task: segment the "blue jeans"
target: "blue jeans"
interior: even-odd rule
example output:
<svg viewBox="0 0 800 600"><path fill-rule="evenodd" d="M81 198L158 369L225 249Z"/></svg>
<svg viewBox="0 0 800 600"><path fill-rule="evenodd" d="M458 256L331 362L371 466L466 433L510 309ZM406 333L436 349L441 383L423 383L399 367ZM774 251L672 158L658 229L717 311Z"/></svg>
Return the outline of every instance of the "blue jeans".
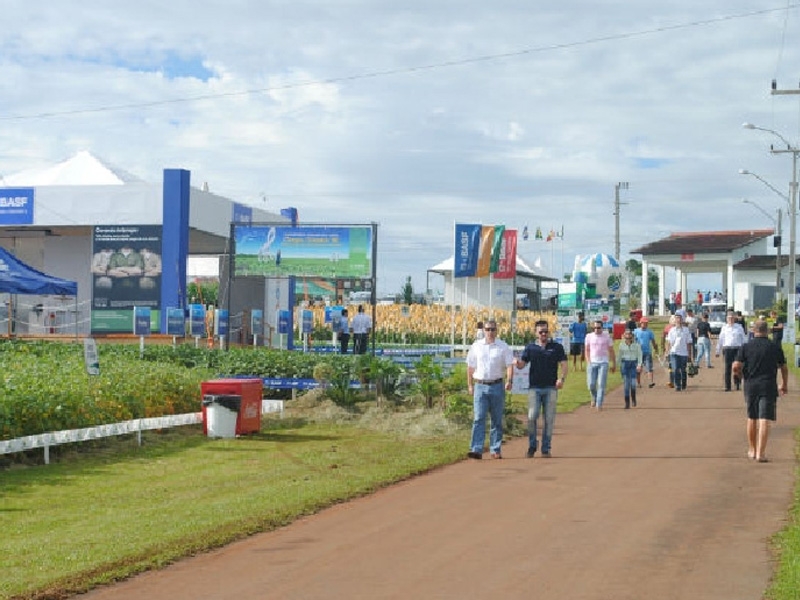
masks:
<svg viewBox="0 0 800 600"><path fill-rule="evenodd" d="M471 452L483 453L486 433L486 424L487 412L491 420L490 431L490 452L500 453L503 434L503 421L505 398L505 388L502 382L490 385L475 383L474 388L473 401L474 415L470 448Z"/></svg>
<svg viewBox="0 0 800 600"><path fill-rule="evenodd" d="M687 381L687 373L686 369L688 361L688 357L679 355L673 353L669 355L672 374L672 381L676 390L680 390L685 389Z"/></svg>
<svg viewBox="0 0 800 600"><path fill-rule="evenodd" d="M557 399L558 395L556 387L547 387L543 388L531 388L528 393L528 423L529 449L538 450L537 437L537 424L540 413L543 413L542 443L541 447L543 453L549 453L551 448L551 441L556 413Z"/></svg>
<svg viewBox="0 0 800 600"><path fill-rule="evenodd" d="M608 362L599 363L591 362L587 370L587 384L593 400L597 407L602 407L604 399L606 385L609 366Z"/></svg>
<svg viewBox="0 0 800 600"><path fill-rule="evenodd" d="M707 367L711 367L711 343L709 337L699 337L697 341L697 350L695 358L695 366L700 366L700 361L703 356L707 357L706 358Z"/></svg>
<svg viewBox="0 0 800 600"><path fill-rule="evenodd" d="M624 359L621 364L621 373L624 385L624 397L627 404L632 395L630 391L635 390L633 395L635 399L635 391L637 383L637 361L633 360L629 361Z"/></svg>

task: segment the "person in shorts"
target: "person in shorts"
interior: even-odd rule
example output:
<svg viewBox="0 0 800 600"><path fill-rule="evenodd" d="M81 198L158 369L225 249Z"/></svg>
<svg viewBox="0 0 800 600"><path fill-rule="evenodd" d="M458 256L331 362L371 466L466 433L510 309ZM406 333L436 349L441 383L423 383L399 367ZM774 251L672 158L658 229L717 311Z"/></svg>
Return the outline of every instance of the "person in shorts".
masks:
<svg viewBox="0 0 800 600"><path fill-rule="evenodd" d="M754 324L753 339L739 347L732 368L735 375L744 380L744 394L747 410L747 418L748 458L761 462L768 462L766 455L766 448L769 431L769 421L776 421L777 403L778 396L787 394L788 368L782 347L769 340L769 327L766 321L759 319ZM778 389L777 371L781 373L781 385Z"/></svg>
<svg viewBox="0 0 800 600"><path fill-rule="evenodd" d="M642 356L642 368L638 374L638 384L641 388L641 372L645 372L649 374L649 380L648 387L652 389L655 385L654 379L653 358L653 352L658 352L658 345L654 333L649 327L649 318L643 317L639 323L639 328L633 332L635 338L641 348Z"/></svg>
<svg viewBox="0 0 800 600"><path fill-rule="evenodd" d="M578 320L569 325L570 343L570 355L572 358L572 363L573 369L578 370L578 361L580 361L580 370L583 371L585 359L584 356L586 336L588 332L588 326L585 320L585 316L583 312L578 312L577 316Z"/></svg>

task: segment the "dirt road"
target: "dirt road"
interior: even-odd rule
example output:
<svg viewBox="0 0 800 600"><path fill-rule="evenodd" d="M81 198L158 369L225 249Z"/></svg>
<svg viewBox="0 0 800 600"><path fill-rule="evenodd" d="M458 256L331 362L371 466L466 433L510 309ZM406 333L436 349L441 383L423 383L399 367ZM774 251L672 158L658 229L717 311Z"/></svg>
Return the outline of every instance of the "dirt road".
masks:
<svg viewBox="0 0 800 600"><path fill-rule="evenodd" d="M723 393L719 360L715 369L701 371L680 394L664 386L665 372L658 370L659 387L640 390L639 408L624 411L621 390L610 394L602 414L587 407L557 418L552 458L525 459L526 440L513 440L504 447L504 460L464 461L304 519L292 525L83 596L86 600L127 599L147 600L390 599L534 598L538 600L760 599L773 570L767 539L783 526L791 500L795 466L793 430L800 427L800 404L795 384L788 399L781 399L768 450L771 462L762 464L746 459L745 420L742 393Z"/></svg>

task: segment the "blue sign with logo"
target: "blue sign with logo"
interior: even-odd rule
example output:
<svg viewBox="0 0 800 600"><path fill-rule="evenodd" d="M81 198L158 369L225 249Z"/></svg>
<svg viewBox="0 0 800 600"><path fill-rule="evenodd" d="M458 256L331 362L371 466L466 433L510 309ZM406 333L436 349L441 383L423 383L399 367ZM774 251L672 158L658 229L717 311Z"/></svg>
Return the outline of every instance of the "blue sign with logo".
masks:
<svg viewBox="0 0 800 600"><path fill-rule="evenodd" d="M134 307L133 313L134 315L134 334L140 336L148 336L151 332L151 311L150 307Z"/></svg>
<svg viewBox="0 0 800 600"><path fill-rule="evenodd" d="M189 306L190 330L192 337L203 337L205 334L205 307L201 304L193 304Z"/></svg>
<svg viewBox="0 0 800 600"><path fill-rule="evenodd" d="M247 206L237 203L233 203L233 210L232 221L235 223L252 224L252 207Z"/></svg>
<svg viewBox="0 0 800 600"><path fill-rule="evenodd" d="M167 309L167 334L170 335L183 337L185 334L185 314L183 309L171 307Z"/></svg>
<svg viewBox="0 0 800 600"><path fill-rule="evenodd" d="M34 188L0 188L0 225L23 224L33 224L34 196Z"/></svg>
<svg viewBox="0 0 800 600"><path fill-rule="evenodd" d="M302 334L311 334L313 331L313 312L310 310L302 310Z"/></svg>
<svg viewBox="0 0 800 600"><path fill-rule="evenodd" d="M287 310L278 310L278 334L289 334L289 328L290 312Z"/></svg>
<svg viewBox="0 0 800 600"><path fill-rule="evenodd" d="M253 335L263 335L263 311L259 309L253 309L251 312L251 330Z"/></svg>
<svg viewBox="0 0 800 600"><path fill-rule="evenodd" d="M229 315L228 310L224 309L216 309L215 328L215 334L218 336L225 336L228 334L229 322Z"/></svg>

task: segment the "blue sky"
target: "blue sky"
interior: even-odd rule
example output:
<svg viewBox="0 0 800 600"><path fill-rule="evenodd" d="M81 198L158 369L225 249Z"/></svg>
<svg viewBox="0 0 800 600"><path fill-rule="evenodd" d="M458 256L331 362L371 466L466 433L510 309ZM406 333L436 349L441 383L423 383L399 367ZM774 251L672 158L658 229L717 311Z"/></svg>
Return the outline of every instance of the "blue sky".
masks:
<svg viewBox="0 0 800 600"><path fill-rule="evenodd" d="M378 291L398 291L408 275L419 290L426 286L426 269L452 255L454 222L564 230L563 243L519 242L524 259L558 271L571 269L576 255L614 251L614 186L621 181L620 234L623 261L638 247L674 232L771 227L769 219L741 200L748 197L772 215L783 201L756 179L738 174L745 167L788 193L792 158L768 152L774 136L740 127L745 120L779 132L795 144L800 138L800 96L771 96L770 83L774 77L781 88L796 88L800 79L800 5L789 1L715 0L660 3L567 0L557 3L461 0L378 2L365 0L156 2L121 3L63 0L45 4L8 0L3 5L5 32L0 41L0 74L5 84L0 106L0 175L48 165L85 150L148 181L159 182L164 167L191 169L193 183L240 202L276 211L294 205L305 223L378 223ZM717 285L711 280L688 283L690 288Z"/></svg>

